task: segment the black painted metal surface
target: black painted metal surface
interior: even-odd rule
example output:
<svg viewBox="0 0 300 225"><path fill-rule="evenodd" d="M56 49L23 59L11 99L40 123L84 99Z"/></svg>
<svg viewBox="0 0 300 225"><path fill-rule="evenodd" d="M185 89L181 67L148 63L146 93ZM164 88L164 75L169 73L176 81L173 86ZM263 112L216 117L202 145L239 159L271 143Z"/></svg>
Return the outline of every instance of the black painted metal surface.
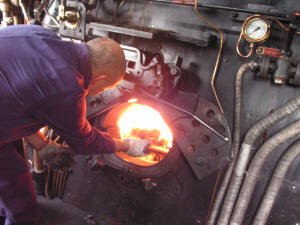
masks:
<svg viewBox="0 0 300 225"><path fill-rule="evenodd" d="M128 174L121 173L110 168L94 171L90 171L85 160L81 156L73 174L68 183L64 200L74 204L83 209L88 209L97 218L105 219L113 224L161 225L204 224L205 219L208 209L216 174L211 175L198 182L182 156L171 172L150 182L158 184L156 188L148 192L144 189L144 182ZM145 1L128 0L119 10L115 17L115 9L119 1L100 1L94 16L104 22L155 30L160 32L151 40L113 33L109 34L122 44L135 47L153 53L162 53L166 63L175 63L178 57L182 58L181 71L182 77L178 86L178 90L200 94L201 98L216 102L210 87L210 81L214 66L219 44L218 34L201 21L194 11L193 7ZM216 82L217 91L220 97L228 124L232 131L233 111L234 81L236 72L241 65L249 60L240 58L235 51L235 47L243 20L252 14L201 8L199 8L200 13L221 29L224 33L224 46L221 63ZM298 88L287 86L275 86L270 81L256 79L253 73L249 72L244 77L242 123L242 137L249 127L276 108L300 93ZM292 166L269 219L268 224L296 225L300 223L299 206L299 159ZM263 0L247 1L207 1L200 2L206 4L238 8L279 12L290 14L300 9L300 1ZM247 214L245 224L250 224L253 215L262 195L268 180L277 161L282 153L292 142L283 145L270 157L262 171L261 176ZM262 45L283 49L286 32L273 22L270 39ZM300 117L300 112L296 113L266 132L257 143L257 147L278 130ZM293 53L292 58L296 60L300 59L300 38L296 35L291 46ZM211 35L218 39L218 43L207 45L209 47L196 47L195 42L205 43ZM242 51L247 51L247 44L243 41L241 45ZM177 34L172 37L168 32Z"/></svg>

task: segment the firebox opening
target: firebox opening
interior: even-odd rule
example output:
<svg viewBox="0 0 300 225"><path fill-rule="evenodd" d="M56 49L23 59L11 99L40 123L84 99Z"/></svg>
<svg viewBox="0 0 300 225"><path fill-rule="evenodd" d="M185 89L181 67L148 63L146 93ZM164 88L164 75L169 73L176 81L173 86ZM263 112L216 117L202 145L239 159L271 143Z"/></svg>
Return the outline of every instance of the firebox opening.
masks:
<svg viewBox="0 0 300 225"><path fill-rule="evenodd" d="M145 139L149 140L151 143L149 150L149 154L143 157L132 157L123 152L115 153L124 160L141 166L151 166L156 164L165 158L173 144L173 136L171 131L159 112L151 107L133 102L127 102L114 107L107 115L102 126L115 138L123 140L128 138Z"/></svg>

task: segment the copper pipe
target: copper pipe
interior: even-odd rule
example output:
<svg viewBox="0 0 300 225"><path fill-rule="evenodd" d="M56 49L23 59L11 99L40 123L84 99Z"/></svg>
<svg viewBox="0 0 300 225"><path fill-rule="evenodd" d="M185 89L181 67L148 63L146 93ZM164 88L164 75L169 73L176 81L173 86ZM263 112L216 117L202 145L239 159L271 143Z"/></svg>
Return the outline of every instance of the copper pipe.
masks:
<svg viewBox="0 0 300 225"><path fill-rule="evenodd" d="M250 50L248 54L247 55L243 55L240 51L239 46L241 39L243 35L242 34L242 30L239 37L239 38L236 45L236 50L239 56L244 57L242 58L247 58L251 56L253 54L253 50L255 46L253 43L250 43Z"/></svg>
<svg viewBox="0 0 300 225"><path fill-rule="evenodd" d="M250 20L254 19L255 18L267 18L259 14L255 14L255 15L250 16L244 21L242 26L240 35L236 45L236 50L239 56L246 58L250 57L253 53L253 49L255 48L255 43L250 40L245 35L244 37L246 41L250 44L250 50L248 54L247 55L243 55L240 51L239 48L240 42L244 32L245 32L246 26ZM268 24L268 31L266 35L261 39L256 41L256 43L262 43L269 37L270 33L270 28Z"/></svg>
<svg viewBox="0 0 300 225"><path fill-rule="evenodd" d="M55 189L54 196L57 196L58 194L59 187L61 176L61 171L57 170L55 170L56 174L57 174L55 184Z"/></svg>
<svg viewBox="0 0 300 225"><path fill-rule="evenodd" d="M58 173L57 186L56 184L55 196L57 196L58 198L60 190L63 177L63 171L59 170L56 172Z"/></svg>
<svg viewBox="0 0 300 225"><path fill-rule="evenodd" d="M53 174L52 179L52 184L51 195L54 196L55 196L55 191L57 183L57 175L58 175L56 171L57 170L52 170ZM50 170L51 172L51 169Z"/></svg>
<svg viewBox="0 0 300 225"><path fill-rule="evenodd" d="M64 173L63 177L62 184L59 194L59 197L62 198L63 196L64 191L65 187L65 185L68 175L68 169L64 169Z"/></svg>
<svg viewBox="0 0 300 225"><path fill-rule="evenodd" d="M211 213L213 208L214 202L217 192L220 180L222 176L221 176L223 172L223 168L220 168L220 169L217 175L215 184L213 190L213 191L211 198L210 203L208 210L208 211L205 222L205 223L203 224L208 225Z"/></svg>
<svg viewBox="0 0 300 225"><path fill-rule="evenodd" d="M221 103L218 96L215 86L215 82L216 74L217 74L220 62L224 39L223 36L223 32L216 26L210 22L199 13L198 8L198 0L195 0L195 2L194 7L195 11L202 21L203 21L208 25L215 29L215 30L219 32L220 36L220 45L216 61L213 73L211 80L211 84L212 90L216 99L218 105L221 112L224 114L224 111Z"/></svg>
<svg viewBox="0 0 300 225"><path fill-rule="evenodd" d="M274 21L279 24L279 26L283 29L288 32L289 30L289 28L287 27L277 19L272 17L266 16L261 16L267 19L269 19ZM296 31L296 34L300 35L300 34L299 30L297 33Z"/></svg>

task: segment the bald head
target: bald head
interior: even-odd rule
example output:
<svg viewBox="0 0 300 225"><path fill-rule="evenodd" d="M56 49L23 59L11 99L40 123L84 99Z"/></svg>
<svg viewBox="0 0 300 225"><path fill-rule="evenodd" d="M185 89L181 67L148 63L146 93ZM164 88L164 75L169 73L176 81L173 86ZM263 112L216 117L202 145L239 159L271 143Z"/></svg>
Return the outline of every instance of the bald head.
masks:
<svg viewBox="0 0 300 225"><path fill-rule="evenodd" d="M92 78L89 89L89 94L91 95L98 94L96 92L101 92L107 88L112 87L116 84L123 79L125 73L126 65L124 53L122 49L118 43L108 38L97 38L92 40L91 40L86 43L89 53L91 65L92 74Z"/></svg>

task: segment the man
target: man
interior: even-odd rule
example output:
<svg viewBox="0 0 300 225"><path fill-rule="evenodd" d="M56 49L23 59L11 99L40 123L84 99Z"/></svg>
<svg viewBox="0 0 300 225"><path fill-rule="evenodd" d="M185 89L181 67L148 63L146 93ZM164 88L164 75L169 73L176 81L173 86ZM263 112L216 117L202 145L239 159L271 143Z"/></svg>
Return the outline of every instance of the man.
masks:
<svg viewBox="0 0 300 225"><path fill-rule="evenodd" d="M126 151L129 155L142 156L149 142L141 140L130 140L126 142L114 140L107 134L99 131L90 125L86 118L86 108L85 96L97 94L108 88L113 87L121 81L125 72L125 59L123 51L117 43L109 39L95 39L83 44L79 44L63 41L54 33L39 26L29 25L18 25L0 29L0 210L6 217L6 225L38 225L43 224L38 211L35 194L33 188L31 178L25 161L16 151L13 142L24 137L32 146L36 148L41 158L49 165L53 167L63 167L72 165L72 159L69 155L71 151L80 154L89 154L112 153L116 151ZM71 149L47 140L38 130L46 125L55 130L69 145Z"/></svg>

